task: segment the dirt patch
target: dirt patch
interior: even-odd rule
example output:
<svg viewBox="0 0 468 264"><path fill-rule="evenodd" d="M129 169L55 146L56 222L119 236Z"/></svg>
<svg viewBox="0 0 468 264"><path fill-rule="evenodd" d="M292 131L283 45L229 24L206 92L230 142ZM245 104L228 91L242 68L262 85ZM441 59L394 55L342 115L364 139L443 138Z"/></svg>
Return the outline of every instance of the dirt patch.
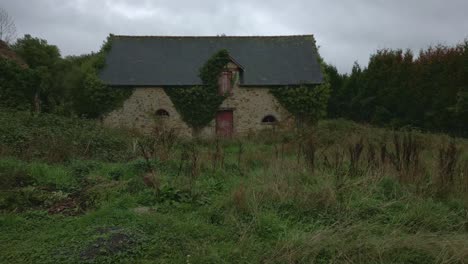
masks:
<svg viewBox="0 0 468 264"><path fill-rule="evenodd" d="M90 187L86 184L82 189L68 195L68 197L57 202L48 207L48 214L61 214L69 216L76 216L85 213L89 209L94 208L95 204L96 197L93 197L88 191Z"/></svg>
<svg viewBox="0 0 468 264"><path fill-rule="evenodd" d="M94 261L97 257L108 256L118 254L125 252L131 251L131 249L138 245L136 237L133 235L129 234L122 229L117 227L111 227L107 228L103 228L96 230L96 231L99 236L93 243L83 250L80 256L83 261Z"/></svg>
<svg viewBox="0 0 468 264"><path fill-rule="evenodd" d="M70 216L75 216L83 213L84 209L80 207L80 200L75 197L69 197L53 205L48 209L48 213L51 214L62 214Z"/></svg>
<svg viewBox="0 0 468 264"><path fill-rule="evenodd" d="M133 208L132 211L137 214L147 214L151 213L156 212L156 209L151 207L136 207L138 208Z"/></svg>

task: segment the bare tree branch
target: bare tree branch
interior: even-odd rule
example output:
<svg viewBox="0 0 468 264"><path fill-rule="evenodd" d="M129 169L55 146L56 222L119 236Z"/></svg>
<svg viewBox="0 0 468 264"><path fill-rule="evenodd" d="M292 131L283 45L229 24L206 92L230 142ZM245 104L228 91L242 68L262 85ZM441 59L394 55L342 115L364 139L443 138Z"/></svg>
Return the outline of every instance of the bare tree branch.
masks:
<svg viewBox="0 0 468 264"><path fill-rule="evenodd" d="M0 7L0 39L9 44L15 40L16 36L16 27L14 23L13 19L6 11L6 10Z"/></svg>

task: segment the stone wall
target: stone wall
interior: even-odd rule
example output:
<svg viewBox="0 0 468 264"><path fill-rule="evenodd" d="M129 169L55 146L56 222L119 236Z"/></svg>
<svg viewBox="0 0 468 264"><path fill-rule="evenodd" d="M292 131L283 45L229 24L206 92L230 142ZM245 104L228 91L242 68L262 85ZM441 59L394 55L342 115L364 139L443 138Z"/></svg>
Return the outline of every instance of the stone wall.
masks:
<svg viewBox="0 0 468 264"><path fill-rule="evenodd" d="M228 97L221 105L221 109L233 109L233 131L234 135L243 135L264 129L272 129L272 124L265 124L261 122L263 118L268 115L273 115L279 122L283 126L289 126L292 121L292 117L279 103L273 95L269 93L269 88L251 87L233 87L233 94ZM214 135L216 128L215 120L213 120L208 127L204 128L201 135L208 136Z"/></svg>
<svg viewBox="0 0 468 264"><path fill-rule="evenodd" d="M146 133L150 132L155 125L160 125L170 128L174 128L181 136L192 137L192 130L181 118L170 99L162 88L158 87L144 88L135 88L134 92L130 98L124 103L123 107L108 114L104 119L104 124L113 127L124 127L134 129ZM233 110L233 128L234 135L243 135L264 129L270 129L274 127L270 124L266 124L262 123L262 119L268 115L273 115L278 121L277 127L291 127L293 122L292 116L279 103L274 96L269 93L269 88L257 87L240 87L235 84L231 95L221 104L221 109L228 109ZM207 137L215 136L216 130L215 119L210 124L201 131L201 135ZM155 114L158 109L164 109L169 113L169 117L157 118Z"/></svg>
<svg viewBox="0 0 468 264"><path fill-rule="evenodd" d="M110 113L103 119L104 125L112 127L120 127L132 129L145 133L150 133L155 126L163 126L174 129L182 136L191 137L191 129L182 119L180 115L176 110L168 95L164 92L163 88L157 87L144 88L135 88L133 94L126 100L121 108ZM156 117L156 110L163 109L169 113L169 117Z"/></svg>

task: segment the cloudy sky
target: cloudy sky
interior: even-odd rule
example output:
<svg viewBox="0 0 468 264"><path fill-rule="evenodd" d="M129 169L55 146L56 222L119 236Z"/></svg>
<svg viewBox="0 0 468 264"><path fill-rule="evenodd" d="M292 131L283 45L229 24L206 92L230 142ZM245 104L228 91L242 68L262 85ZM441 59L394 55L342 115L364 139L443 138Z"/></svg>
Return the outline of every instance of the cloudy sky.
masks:
<svg viewBox="0 0 468 264"><path fill-rule="evenodd" d="M314 34L322 55L326 61L336 65L341 72L348 72L355 60L366 65L370 54L381 48L410 48L417 51L430 45L459 43L468 37L468 0L285 0L157 0L1 0L0 4L14 19L19 37L27 33L45 39L59 47L63 55L77 55L98 50L104 39L109 33L125 35L215 35L219 34L236 35L271 35Z"/></svg>

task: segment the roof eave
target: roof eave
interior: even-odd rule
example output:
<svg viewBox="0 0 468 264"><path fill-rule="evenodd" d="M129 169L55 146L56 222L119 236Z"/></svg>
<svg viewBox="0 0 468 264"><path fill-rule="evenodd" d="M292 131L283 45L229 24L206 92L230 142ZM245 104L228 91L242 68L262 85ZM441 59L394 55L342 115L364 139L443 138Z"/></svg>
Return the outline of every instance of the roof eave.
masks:
<svg viewBox="0 0 468 264"><path fill-rule="evenodd" d="M105 83L105 85L113 87L153 87L157 88L161 87L180 87L185 86L189 87L194 86L203 86L203 84L121 84ZM271 87L290 86L311 85L319 85L323 83L324 82L302 82L300 83L290 83L284 84L272 83L268 84L262 83L264 84L246 83L240 84L237 86L242 87Z"/></svg>

